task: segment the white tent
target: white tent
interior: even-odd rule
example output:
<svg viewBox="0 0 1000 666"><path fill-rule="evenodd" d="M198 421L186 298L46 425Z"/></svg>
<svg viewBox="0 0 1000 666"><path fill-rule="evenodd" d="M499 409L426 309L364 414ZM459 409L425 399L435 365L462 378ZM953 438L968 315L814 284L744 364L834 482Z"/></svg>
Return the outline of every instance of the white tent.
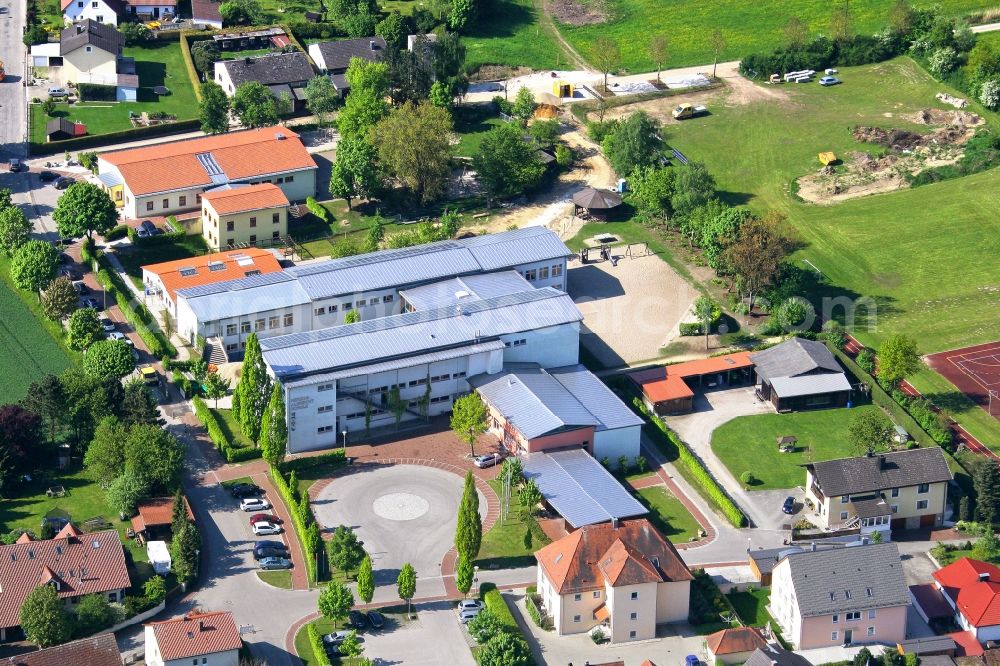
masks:
<svg viewBox="0 0 1000 666"><path fill-rule="evenodd" d="M165 576L171 572L171 557L165 541L149 541L147 544L147 554L151 565L156 573Z"/></svg>

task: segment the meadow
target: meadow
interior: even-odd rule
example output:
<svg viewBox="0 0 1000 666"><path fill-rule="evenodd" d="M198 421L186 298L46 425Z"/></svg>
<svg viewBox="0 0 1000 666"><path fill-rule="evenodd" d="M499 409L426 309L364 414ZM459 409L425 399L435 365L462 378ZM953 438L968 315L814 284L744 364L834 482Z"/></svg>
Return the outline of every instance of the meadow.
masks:
<svg viewBox="0 0 1000 666"><path fill-rule="evenodd" d="M567 68L567 61L553 35L551 26L541 20L540 10L533 0L496 0L490 15L480 18L463 36L462 42L466 48L466 69L471 72L483 65L502 65L516 68L523 66L538 70Z"/></svg>

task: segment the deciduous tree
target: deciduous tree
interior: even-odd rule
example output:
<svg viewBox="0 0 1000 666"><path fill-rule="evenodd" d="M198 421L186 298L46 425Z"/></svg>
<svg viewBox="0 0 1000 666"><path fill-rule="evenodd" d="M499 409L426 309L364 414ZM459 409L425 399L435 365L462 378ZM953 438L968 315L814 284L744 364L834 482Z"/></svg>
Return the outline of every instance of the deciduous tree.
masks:
<svg viewBox="0 0 1000 666"><path fill-rule="evenodd" d="M41 302L43 312L47 318L58 322L70 316L77 308L79 297L70 279L64 275L53 280L43 292Z"/></svg>
<svg viewBox="0 0 1000 666"><path fill-rule="evenodd" d="M9 205L0 209L0 249L4 256L12 257L17 249L29 240L29 235L33 225L25 216L22 210L18 206Z"/></svg>
<svg viewBox="0 0 1000 666"><path fill-rule="evenodd" d="M535 146L522 140L521 129L513 123L504 123L490 130L483 139L479 150L473 158L473 165L480 183L487 194L491 204L493 198L502 198L517 195L538 184L544 172L545 167L538 158Z"/></svg>
<svg viewBox="0 0 1000 666"><path fill-rule="evenodd" d="M656 35L651 38L649 46L649 56L656 65L657 71L657 82L660 82L660 74L664 64L668 56L668 41L666 37L661 35Z"/></svg>
<svg viewBox="0 0 1000 666"><path fill-rule="evenodd" d="M249 129L275 125L279 119L279 111L278 102L268 88L258 81L249 81L238 85L231 101L232 112L237 116L244 127Z"/></svg>
<svg viewBox="0 0 1000 666"><path fill-rule="evenodd" d="M864 411L855 412L848 425L848 431L853 449L859 455L869 455L876 451L886 450L891 443L894 430L891 422L878 408Z"/></svg>
<svg viewBox="0 0 1000 666"><path fill-rule="evenodd" d="M317 117L320 123L325 123L328 115L334 111L340 100L339 95L328 75L318 75L309 80L305 88L306 104L308 111Z"/></svg>
<svg viewBox="0 0 1000 666"><path fill-rule="evenodd" d="M339 525L334 531L328 546L330 564L346 576L348 572L359 566L366 556L362 543L353 530L343 525Z"/></svg>
<svg viewBox="0 0 1000 666"><path fill-rule="evenodd" d="M740 227L736 240L725 251L727 264L740 279L742 287L741 291L746 291L749 298L749 309L753 309L755 296L763 289L773 284L790 250L790 243L781 228L785 220L783 215L776 211L769 211L763 218L751 217L744 220Z"/></svg>
<svg viewBox="0 0 1000 666"><path fill-rule="evenodd" d="M375 196L379 189L381 180L378 168L376 150L366 136L348 135L342 137L338 144L329 186L331 195L345 199L351 211L353 199L358 197L369 198Z"/></svg>
<svg viewBox="0 0 1000 666"><path fill-rule="evenodd" d="M407 562L401 568L397 578L397 591L399 599L407 601L407 614L409 617L410 611L410 603L416 591L416 572L412 565Z"/></svg>
<svg viewBox="0 0 1000 666"><path fill-rule="evenodd" d="M485 643L478 655L479 666L528 666L531 662L531 654L527 644L519 635L504 631L496 634Z"/></svg>
<svg viewBox="0 0 1000 666"><path fill-rule="evenodd" d="M224 397L230 388L230 380L222 377L218 372L214 372L207 375L205 383L205 389L206 397L214 400L214 406L218 408L218 399Z"/></svg>
<svg viewBox="0 0 1000 666"><path fill-rule="evenodd" d="M379 122L373 136L380 162L393 177L412 191L425 203L444 195L450 175L452 121L449 113L425 101L417 105L406 103Z"/></svg>
<svg viewBox="0 0 1000 666"><path fill-rule="evenodd" d="M128 517L134 515L137 505L148 492L148 486L143 477L132 470L126 470L114 479L106 491L106 498L109 506L119 514Z"/></svg>
<svg viewBox="0 0 1000 666"><path fill-rule="evenodd" d="M786 42L789 48L794 50L803 47L806 43L808 39L808 28L798 17L793 15L788 20L784 28L784 34Z"/></svg>
<svg viewBox="0 0 1000 666"><path fill-rule="evenodd" d="M145 424L132 426L129 431L125 444L125 471L131 470L146 480L153 491L172 493L179 484L182 470L185 448L172 433L156 425Z"/></svg>
<svg viewBox="0 0 1000 666"><path fill-rule="evenodd" d="M263 458L272 465L277 465L285 458L288 437L284 396L284 391L279 383L274 382L270 397L262 417L261 426L260 445Z"/></svg>
<svg viewBox="0 0 1000 666"><path fill-rule="evenodd" d="M208 81L201 84L201 100L199 104L199 116L202 131L209 134L217 134L227 132L229 128L230 101L220 85L212 81Z"/></svg>
<svg viewBox="0 0 1000 666"><path fill-rule="evenodd" d="M29 240L16 249L12 259L10 269L11 279L18 288L37 293L51 282L55 275L58 261L58 252L51 244L40 240Z"/></svg>
<svg viewBox="0 0 1000 666"><path fill-rule="evenodd" d="M350 590L342 583L335 581L330 581L321 591L318 600L318 610L325 617L339 623L347 617L351 608L354 604L354 597Z"/></svg>
<svg viewBox="0 0 1000 666"><path fill-rule="evenodd" d="M712 77L715 78L717 70L717 64L721 53L726 49L727 43L725 36L721 29L716 28L713 32L710 41L713 51L713 66Z"/></svg>
<svg viewBox="0 0 1000 666"><path fill-rule="evenodd" d="M701 238L699 244L709 266L718 271L722 270L725 265L725 250L738 238L739 230L744 222L751 216L749 210L743 207L725 208L715 217L707 220L701 231Z"/></svg>
<svg viewBox="0 0 1000 666"><path fill-rule="evenodd" d="M65 238L77 238L85 235L90 239L95 232L102 235L110 231L118 223L118 211L108 193L100 187L90 182L78 181L68 187L60 197L53 212L53 218L57 225L60 235Z"/></svg>
<svg viewBox="0 0 1000 666"><path fill-rule="evenodd" d="M519 120L522 126L526 126L533 114L537 105L533 93L526 87L523 86L517 91L512 109L512 115Z"/></svg>
<svg viewBox="0 0 1000 666"><path fill-rule="evenodd" d="M83 597L76 607L76 625L78 635L92 635L114 624L115 613L104 594L91 594Z"/></svg>
<svg viewBox="0 0 1000 666"><path fill-rule="evenodd" d="M607 36L600 36L594 43L592 62L603 74L604 79L602 95L608 95L607 86L609 73L619 67L622 59L621 49L617 41Z"/></svg>
<svg viewBox="0 0 1000 666"><path fill-rule="evenodd" d="M20 484L23 474L32 472L38 464L42 463L46 454L42 441L41 418L36 414L16 404L0 405L0 491L6 496L11 496L7 491Z"/></svg>
<svg viewBox="0 0 1000 666"><path fill-rule="evenodd" d="M113 416L106 416L98 423L92 439L84 457L84 464L91 475L101 486L107 488L125 467L125 442L128 437L128 428Z"/></svg>
<svg viewBox="0 0 1000 666"><path fill-rule="evenodd" d="M338 115L337 122L338 129L342 137L355 137L368 138L370 130L389 113L389 106L385 99L388 94L390 78L388 65L383 62L371 62L357 58L352 58L345 76L350 86L351 93L347 97L343 108Z"/></svg>
<svg viewBox="0 0 1000 666"><path fill-rule="evenodd" d="M160 417L157 401L150 389L140 377L133 377L124 383L120 414L125 425L156 424Z"/></svg>
<svg viewBox="0 0 1000 666"><path fill-rule="evenodd" d="M661 149L661 142L658 135L659 123L642 111L636 111L631 114L604 138L602 148L618 175L626 176L639 167L656 165Z"/></svg>
<svg viewBox="0 0 1000 666"><path fill-rule="evenodd" d="M225 24L230 25L256 25L262 22L263 16L263 10L258 0L227 0L220 4L218 10Z"/></svg>
<svg viewBox="0 0 1000 666"><path fill-rule="evenodd" d="M103 338L103 329L97 311L92 308L81 308L71 313L69 321L69 347L78 350L86 349Z"/></svg>
<svg viewBox="0 0 1000 666"><path fill-rule="evenodd" d="M487 429L487 409L485 404L477 393L473 392L454 400L450 426L459 439L469 445L471 454L475 455L474 446L476 441Z"/></svg>
<svg viewBox="0 0 1000 666"><path fill-rule="evenodd" d="M382 37L385 41L388 49L402 49L405 45L405 40L407 33L407 25L406 20L399 12L394 10L386 15L383 19L376 24L375 29L375 34Z"/></svg>
<svg viewBox="0 0 1000 666"><path fill-rule="evenodd" d="M65 419L65 395L62 384L56 375L47 375L41 379L30 384L27 392L21 403L24 408L38 415L43 419L48 435L49 444L54 444L56 436Z"/></svg>
<svg viewBox="0 0 1000 666"><path fill-rule="evenodd" d="M20 624L28 640L43 648L60 644L69 640L72 634L72 620L53 586L49 584L39 584L27 596L21 606L19 613Z"/></svg>
<svg viewBox="0 0 1000 666"><path fill-rule="evenodd" d="M880 381L892 386L898 385L900 381L920 370L922 364L915 341L911 338L904 334L893 334L884 340L877 349L877 361L876 376Z"/></svg>
<svg viewBox="0 0 1000 666"><path fill-rule="evenodd" d="M130 347L122 340L105 339L95 342L87 349L87 353L84 357L83 366L86 371L96 377L103 377L107 376L122 377L132 372L135 367L135 361Z"/></svg>
<svg viewBox="0 0 1000 666"><path fill-rule="evenodd" d="M671 206L675 218L684 218L692 214L694 210L707 204L715 194L715 181L703 163L697 162L690 162L686 165L680 165L672 169L676 171L674 192L671 198Z"/></svg>
<svg viewBox="0 0 1000 666"><path fill-rule="evenodd" d="M490 608L484 608L473 618L467 624L467 628L470 634L479 644L484 644L494 636L505 632L509 630L504 624Z"/></svg>
<svg viewBox="0 0 1000 666"><path fill-rule="evenodd" d="M370 556L366 553L359 566L356 579L357 592L360 598L367 604L371 603L375 590L372 562Z"/></svg>
<svg viewBox="0 0 1000 666"><path fill-rule="evenodd" d="M221 59L221 51L217 43L210 38L195 42L191 47L191 54L193 62L197 70L204 76L210 79L213 75L214 63Z"/></svg>
<svg viewBox="0 0 1000 666"><path fill-rule="evenodd" d="M709 297L701 296L696 299L693 307L695 316L701 325L704 332L706 350L709 349L709 338L713 316L718 311L718 307Z"/></svg>
<svg viewBox="0 0 1000 666"><path fill-rule="evenodd" d="M470 470L465 477L463 493L458 510L455 537L455 546L459 555L469 561L474 561L479 552L482 539L482 525L479 510L479 499L474 476Z"/></svg>

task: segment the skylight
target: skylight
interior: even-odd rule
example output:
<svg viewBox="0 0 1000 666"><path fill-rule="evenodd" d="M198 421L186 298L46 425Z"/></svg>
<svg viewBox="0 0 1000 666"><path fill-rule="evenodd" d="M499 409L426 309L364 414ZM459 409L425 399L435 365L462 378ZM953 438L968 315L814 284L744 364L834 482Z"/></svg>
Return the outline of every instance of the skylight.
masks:
<svg viewBox="0 0 1000 666"><path fill-rule="evenodd" d="M196 268L192 267L183 267L179 269L180 276L185 277L189 277L197 274Z"/></svg>
<svg viewBox="0 0 1000 666"><path fill-rule="evenodd" d="M225 263L216 261L211 261L208 265L210 271L215 272L220 271L225 269Z"/></svg>

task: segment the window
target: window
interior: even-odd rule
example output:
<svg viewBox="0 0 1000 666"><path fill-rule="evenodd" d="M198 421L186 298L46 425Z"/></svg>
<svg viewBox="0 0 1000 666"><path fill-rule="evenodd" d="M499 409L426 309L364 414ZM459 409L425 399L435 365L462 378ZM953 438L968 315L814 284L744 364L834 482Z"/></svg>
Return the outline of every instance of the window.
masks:
<svg viewBox="0 0 1000 666"><path fill-rule="evenodd" d="M541 267L538 272L539 276L539 279L547 279L549 276L549 268L547 267Z"/></svg>
<svg viewBox="0 0 1000 666"><path fill-rule="evenodd" d="M369 299L369 305L373 306L378 304L380 300L377 297Z"/></svg>
<svg viewBox="0 0 1000 666"><path fill-rule="evenodd" d="M252 228L256 227L256 217L251 215L250 220L250 227Z"/></svg>
<svg viewBox="0 0 1000 666"><path fill-rule="evenodd" d="M876 609L870 609L868 612L868 620L872 620L876 619Z"/></svg>
<svg viewBox="0 0 1000 666"><path fill-rule="evenodd" d="M280 220L280 217L278 213L273 213L272 216L272 224L278 224Z"/></svg>
<svg viewBox="0 0 1000 666"><path fill-rule="evenodd" d="M251 329L251 323L248 321L243 321L245 322L241 322L241 333L245 334L250 333Z"/></svg>
<svg viewBox="0 0 1000 666"><path fill-rule="evenodd" d="M325 383L327 384L322 384L317 386L317 390L321 392L326 391L332 390L334 384L330 383Z"/></svg>
<svg viewBox="0 0 1000 666"><path fill-rule="evenodd" d="M226 348L227 352L236 352L239 348L238 344L234 343L230 343L226 345Z"/></svg>
<svg viewBox="0 0 1000 666"><path fill-rule="evenodd" d="M874 637L875 635L875 627L870 625L867 629L867 636L870 637Z"/></svg>
<svg viewBox="0 0 1000 666"><path fill-rule="evenodd" d="M185 206L186 204L186 195L181 195L178 202L179 206Z"/></svg>
<svg viewBox="0 0 1000 666"><path fill-rule="evenodd" d="M593 598L600 598L600 594L601 594L599 590L595 590L593 593Z"/></svg>
<svg viewBox="0 0 1000 666"><path fill-rule="evenodd" d="M169 208L169 198L164 198L162 201L162 208L166 209Z"/></svg>
<svg viewBox="0 0 1000 666"><path fill-rule="evenodd" d="M898 512L898 505L893 504L890 508L892 513L895 514Z"/></svg>
<svg viewBox="0 0 1000 666"><path fill-rule="evenodd" d="M342 308L345 312L349 311L353 309L353 304L349 302L346 302L342 304Z"/></svg>
<svg viewBox="0 0 1000 666"><path fill-rule="evenodd" d="M333 425L326 425L317 428L317 433L319 434L331 432L333 431Z"/></svg>
<svg viewBox="0 0 1000 666"><path fill-rule="evenodd" d="M249 241L251 244L255 244L257 240L257 236L255 235L250 235L249 240Z"/></svg>
<svg viewBox="0 0 1000 666"><path fill-rule="evenodd" d="M293 182L295 176L289 175L285 177L285 182L288 183Z"/></svg>
<svg viewBox="0 0 1000 666"><path fill-rule="evenodd" d="M355 302L355 307L360 308L365 307L366 303L367 302L363 299L362 299Z"/></svg>
<svg viewBox="0 0 1000 666"><path fill-rule="evenodd" d="M283 323L285 327L289 327L293 325L293 313L286 313L283 319Z"/></svg>
<svg viewBox="0 0 1000 666"><path fill-rule="evenodd" d="M897 486L896 488L892 488L890 494L892 498L897 498L899 495L899 489Z"/></svg>
<svg viewBox="0 0 1000 666"><path fill-rule="evenodd" d="M634 630L630 630L629 634L629 638L632 639L636 638L637 636L637 632Z"/></svg>
<svg viewBox="0 0 1000 666"><path fill-rule="evenodd" d="M86 46L85 48L85 52L89 53L92 52L92 47L90 46Z"/></svg>
<svg viewBox="0 0 1000 666"><path fill-rule="evenodd" d="M226 324L226 336L232 336L237 334L237 328L236 324Z"/></svg>
<svg viewBox="0 0 1000 666"><path fill-rule="evenodd" d="M918 491L917 489L918 494L924 494L929 492L929 484L925 483L918 485Z"/></svg>
<svg viewBox="0 0 1000 666"><path fill-rule="evenodd" d="M280 232L276 230L272 232L272 240L278 240L280 237Z"/></svg>
<svg viewBox="0 0 1000 666"><path fill-rule="evenodd" d="M846 621L856 621L861 619L861 615L859 611L855 611L853 612L849 612L845 614Z"/></svg>
<svg viewBox="0 0 1000 666"><path fill-rule="evenodd" d="M852 596L851 590L847 589L849 590L845 590L845 598L849 600L850 598L851 600Z"/></svg>
<svg viewBox="0 0 1000 666"><path fill-rule="evenodd" d="M326 308L324 307L319 307L314 310L314 314L317 316L321 316L326 314Z"/></svg>
<svg viewBox="0 0 1000 666"><path fill-rule="evenodd" d="M838 623L839 621L839 614L833 614L832 617L832 623Z"/></svg>
<svg viewBox="0 0 1000 666"><path fill-rule="evenodd" d="M835 643L838 639L838 633L837 631L833 631L832 633L831 631L831 641Z"/></svg>
<svg viewBox="0 0 1000 666"><path fill-rule="evenodd" d="M866 596L870 598L871 597L873 597L873 588L869 587L866 587Z"/></svg>
<svg viewBox="0 0 1000 666"><path fill-rule="evenodd" d="M633 600L637 600L638 598L638 592L631 592L630 599Z"/></svg>
<svg viewBox="0 0 1000 666"><path fill-rule="evenodd" d="M108 601L111 602L117 602L117 593L109 593L108 596ZM77 598L74 598L74 602L75 600Z"/></svg>
<svg viewBox="0 0 1000 666"><path fill-rule="evenodd" d="M630 612L630 620L636 620L637 618L637 614L636 612L632 612L631 614Z"/></svg>
<svg viewBox="0 0 1000 666"><path fill-rule="evenodd" d="M842 511L840 514L840 518L841 520L845 520L847 519L849 514L848 513L847 511Z"/></svg>
<svg viewBox="0 0 1000 666"><path fill-rule="evenodd" d="M274 329L279 327L279 318L276 316L270 316L268 319L268 329Z"/></svg>
<svg viewBox="0 0 1000 666"><path fill-rule="evenodd" d="M152 201L148 201L147 203L146 201L146 210L148 211L152 211L154 207L154 205Z"/></svg>
<svg viewBox="0 0 1000 666"><path fill-rule="evenodd" d="M202 196L201 193L196 193L196 203L200 205L202 200Z"/></svg>
<svg viewBox="0 0 1000 666"><path fill-rule="evenodd" d="M574 601L580 601L582 597L582 595L578 593L574 595Z"/></svg>
<svg viewBox="0 0 1000 666"><path fill-rule="evenodd" d="M535 269L529 269L524 272L524 276L526 280L531 281L535 281L537 276Z"/></svg>
<svg viewBox="0 0 1000 666"><path fill-rule="evenodd" d="M338 305L334 304L328 306L328 312L330 313L334 313L338 311Z"/></svg>
<svg viewBox="0 0 1000 666"><path fill-rule="evenodd" d="M849 495L846 495L841 497L841 503L848 503L850 498Z"/></svg>
<svg viewBox="0 0 1000 666"><path fill-rule="evenodd" d="M919 510L925 510L927 509L929 504L928 500L918 500L916 503L916 509Z"/></svg>
<svg viewBox="0 0 1000 666"><path fill-rule="evenodd" d="M82 1L81 1L77 3L78 8L83 8L84 4Z"/></svg>
<svg viewBox="0 0 1000 666"><path fill-rule="evenodd" d="M101 15L97 15L96 17L96 21L99 23L103 23L103 16ZM95 5L96 7L96 2Z"/></svg>
<svg viewBox="0 0 1000 666"><path fill-rule="evenodd" d="M262 318L255 320L254 325L254 331L261 331L265 329L265 320Z"/></svg>
<svg viewBox="0 0 1000 666"><path fill-rule="evenodd" d="M573 621L575 622L573 623L579 623L581 620L581 615L574 615Z"/></svg>
<svg viewBox="0 0 1000 666"><path fill-rule="evenodd" d="M317 413L325 413L332 412L333 410L333 405L325 405L317 408Z"/></svg>
<svg viewBox="0 0 1000 666"><path fill-rule="evenodd" d="M229 231L234 231L235 229L235 224L233 220L228 220L226 226L226 230Z"/></svg>
<svg viewBox="0 0 1000 666"><path fill-rule="evenodd" d="M563 266L561 264L557 264L552 266L551 271L551 277L558 277L562 275Z"/></svg>

